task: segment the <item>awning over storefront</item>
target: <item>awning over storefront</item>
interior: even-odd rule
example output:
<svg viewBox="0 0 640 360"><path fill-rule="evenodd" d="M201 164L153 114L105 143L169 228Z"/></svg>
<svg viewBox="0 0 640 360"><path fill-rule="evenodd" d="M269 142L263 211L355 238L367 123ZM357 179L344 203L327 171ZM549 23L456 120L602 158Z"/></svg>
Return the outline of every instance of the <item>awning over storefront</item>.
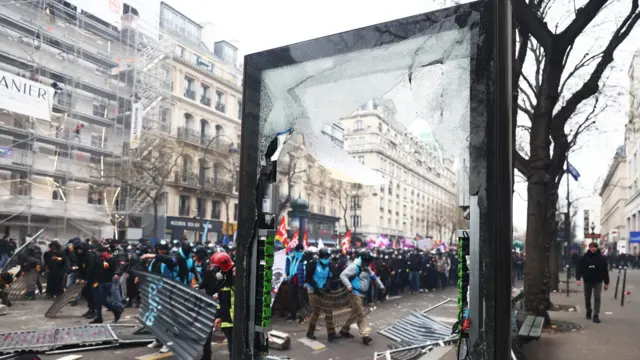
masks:
<svg viewBox="0 0 640 360"><path fill-rule="evenodd" d="M223 236L223 222L218 220L203 219L202 222L200 220L189 217L174 217L168 216L166 219L166 223L165 227L167 232L171 234L171 239L175 239L182 240L185 236L185 232L191 231L201 233L207 228L208 239L215 242L221 241Z"/></svg>

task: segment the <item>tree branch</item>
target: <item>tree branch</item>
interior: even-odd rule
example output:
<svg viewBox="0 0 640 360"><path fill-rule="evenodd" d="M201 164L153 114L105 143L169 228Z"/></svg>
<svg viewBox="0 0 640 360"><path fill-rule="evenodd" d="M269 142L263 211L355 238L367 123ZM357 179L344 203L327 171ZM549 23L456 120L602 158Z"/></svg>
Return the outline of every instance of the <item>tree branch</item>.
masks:
<svg viewBox="0 0 640 360"><path fill-rule="evenodd" d="M580 61L576 65L568 74L565 79L562 83L559 91L562 95L568 82L577 72L593 63L596 60L602 57L603 51L591 56L590 57L588 52L584 54Z"/></svg>
<svg viewBox="0 0 640 360"><path fill-rule="evenodd" d="M640 19L640 13L637 12L639 7L638 0L632 0L632 5L627 15L623 21L613 34L608 44L603 51L600 59L586 82L570 97L562 108L553 117L552 122L552 126L558 129L563 128L566 123L582 102L597 93L599 89L599 82L608 66L613 62L613 54L618 47L628 36ZM591 0L590 3L605 2L604 0Z"/></svg>
<svg viewBox="0 0 640 360"><path fill-rule="evenodd" d="M518 151L514 151L513 153L514 157L514 165L517 170L524 176L528 179L530 177L529 164L529 160L524 158Z"/></svg>
<svg viewBox="0 0 640 360"><path fill-rule="evenodd" d="M595 124L597 116L603 112L607 107L606 103L603 107L599 107L600 97L596 95L594 102L594 104L590 111L582 122L581 122L573 133L569 141L570 147L574 147L577 142L578 137L583 133L589 130Z"/></svg>
<svg viewBox="0 0 640 360"><path fill-rule="evenodd" d="M597 15L610 0L588 0L590 1L575 11L575 19L559 34L560 44L559 42L560 51L564 52L570 46L574 43L577 38L595 18ZM637 5L637 1L635 1Z"/></svg>
<svg viewBox="0 0 640 360"><path fill-rule="evenodd" d="M514 15L517 22L520 27L529 34L536 39L537 42L540 43L543 48L547 49L551 47L553 39L555 35L550 31L546 24L538 15L539 8L536 8L536 5L530 5L524 0L511 0Z"/></svg>

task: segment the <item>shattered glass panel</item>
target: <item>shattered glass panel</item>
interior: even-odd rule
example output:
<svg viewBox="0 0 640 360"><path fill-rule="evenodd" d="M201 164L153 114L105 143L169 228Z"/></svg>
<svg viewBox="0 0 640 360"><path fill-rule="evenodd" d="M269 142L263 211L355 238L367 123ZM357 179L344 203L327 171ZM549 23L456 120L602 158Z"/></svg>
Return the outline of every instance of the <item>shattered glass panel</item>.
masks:
<svg viewBox="0 0 640 360"><path fill-rule="evenodd" d="M471 14L463 25L459 27L459 18L454 16L432 23L420 33L402 40L386 41L388 33L376 26L368 28L367 36L380 36L380 46L266 70L261 73L260 115L261 135L259 150L261 155L277 133L292 127L294 133L302 135L302 146L334 179L366 185L386 184L390 179L380 167L363 165L353 152L370 150L402 158L404 167L413 168L419 172L435 172L435 176L448 178L452 183L459 177L456 173L469 163L470 81L473 21L477 21L479 14ZM341 147L323 132L327 124L339 124L344 130L344 142ZM332 36L338 41L348 44L357 41L351 32ZM291 50L291 56L296 60L295 52ZM366 124L360 128L358 120Z"/></svg>

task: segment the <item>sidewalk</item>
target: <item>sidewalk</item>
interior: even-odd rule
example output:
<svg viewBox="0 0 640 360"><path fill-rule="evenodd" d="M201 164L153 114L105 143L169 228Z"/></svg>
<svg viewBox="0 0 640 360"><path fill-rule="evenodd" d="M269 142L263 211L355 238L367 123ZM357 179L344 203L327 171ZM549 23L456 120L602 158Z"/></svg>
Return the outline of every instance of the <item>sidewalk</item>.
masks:
<svg viewBox="0 0 640 360"><path fill-rule="evenodd" d="M620 307L621 280L617 300L613 300L617 273L610 273L611 281L609 290L602 293L602 303L600 317L603 323L597 324L585 319L584 299L582 293L571 293L569 298L563 293L553 293L550 298L554 304L575 305L579 308L577 312L550 312L551 320L559 320L568 321L581 325L584 329L569 333L552 332L553 330L545 331L539 341L525 345L523 352L528 360L542 360L559 359L566 360L601 359L634 360L640 358L638 354L638 339L637 335L640 330L640 270L629 270L627 274L627 281L626 288L631 294L625 297L625 307ZM574 290L577 286L572 282L571 286Z"/></svg>

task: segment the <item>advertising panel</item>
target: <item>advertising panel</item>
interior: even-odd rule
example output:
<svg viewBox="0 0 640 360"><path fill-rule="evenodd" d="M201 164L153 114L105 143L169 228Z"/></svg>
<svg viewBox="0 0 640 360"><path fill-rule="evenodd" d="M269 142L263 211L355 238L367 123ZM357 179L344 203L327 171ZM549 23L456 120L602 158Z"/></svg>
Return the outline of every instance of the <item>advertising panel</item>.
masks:
<svg viewBox="0 0 640 360"><path fill-rule="evenodd" d="M138 103L134 103L132 107L131 118L130 146L131 149L137 149L140 143L140 139L142 130L142 117L143 109L142 104Z"/></svg>
<svg viewBox="0 0 640 360"><path fill-rule="evenodd" d="M0 109L4 109L16 113L34 117L40 119L51 121L50 117L53 101L54 89L47 85L37 82L0 70Z"/></svg>

